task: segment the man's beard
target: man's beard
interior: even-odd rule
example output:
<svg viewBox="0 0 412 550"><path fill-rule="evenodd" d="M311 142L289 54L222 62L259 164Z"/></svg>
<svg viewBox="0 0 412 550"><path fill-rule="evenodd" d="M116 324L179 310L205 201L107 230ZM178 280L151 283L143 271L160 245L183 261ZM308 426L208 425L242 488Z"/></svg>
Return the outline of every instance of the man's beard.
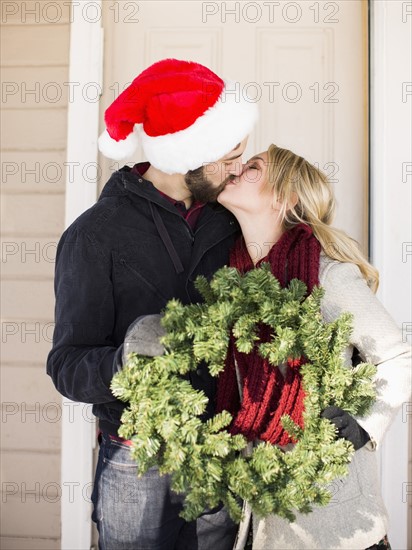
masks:
<svg viewBox="0 0 412 550"><path fill-rule="evenodd" d="M185 182L188 188L191 192L194 199L201 202L216 202L218 196L224 189L229 181L233 179L234 175L229 175L222 183L215 187L205 174L204 166L202 166L197 169L190 171L185 174Z"/></svg>

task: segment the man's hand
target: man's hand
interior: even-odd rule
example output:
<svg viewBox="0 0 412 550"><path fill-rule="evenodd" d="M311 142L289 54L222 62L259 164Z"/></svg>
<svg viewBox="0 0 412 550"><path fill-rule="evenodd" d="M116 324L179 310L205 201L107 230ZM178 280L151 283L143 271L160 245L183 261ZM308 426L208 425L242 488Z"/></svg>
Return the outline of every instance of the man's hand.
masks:
<svg viewBox="0 0 412 550"><path fill-rule="evenodd" d="M130 325L126 333L124 343L119 350L115 360L116 364L116 370L121 370L126 362L128 354L133 353L153 357L163 355L165 350L163 345L158 340L165 335L165 331L160 323L162 316L159 314L154 314L139 317Z"/></svg>
<svg viewBox="0 0 412 550"><path fill-rule="evenodd" d="M357 450L364 446L370 439L369 435L348 412L334 406L329 406L321 414L321 416L330 420L338 428L338 437L343 438L351 442L356 450Z"/></svg>

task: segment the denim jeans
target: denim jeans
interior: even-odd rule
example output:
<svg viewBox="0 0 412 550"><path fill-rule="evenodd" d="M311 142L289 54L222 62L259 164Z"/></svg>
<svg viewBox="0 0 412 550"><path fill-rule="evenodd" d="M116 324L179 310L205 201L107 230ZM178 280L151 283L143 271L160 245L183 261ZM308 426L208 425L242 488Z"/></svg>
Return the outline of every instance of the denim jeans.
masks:
<svg viewBox="0 0 412 550"><path fill-rule="evenodd" d="M183 496L170 491L170 476L160 476L156 467L152 468L142 477L137 477L137 466L130 456L130 447L118 441L110 439L108 435L102 433L99 454L92 497L94 507L92 518L97 525L99 533L99 550L232 550L238 526L231 520L225 508L221 507L205 511L196 521L186 522L179 515L182 509Z"/></svg>

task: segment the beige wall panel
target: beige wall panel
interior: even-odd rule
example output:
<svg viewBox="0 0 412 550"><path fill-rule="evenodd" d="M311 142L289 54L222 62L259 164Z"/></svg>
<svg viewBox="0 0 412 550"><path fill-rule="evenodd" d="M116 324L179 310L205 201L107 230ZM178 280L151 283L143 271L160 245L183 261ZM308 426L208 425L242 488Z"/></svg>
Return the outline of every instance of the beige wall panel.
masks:
<svg viewBox="0 0 412 550"><path fill-rule="evenodd" d="M54 298L52 286L50 281L29 281L25 280L17 281L2 281L1 289L2 301L2 314L5 319L13 319L18 321L31 319L35 321L42 319L53 319L54 311ZM33 343L36 343L37 333L34 333L31 337ZM30 335L26 337L30 342Z"/></svg>
<svg viewBox="0 0 412 550"><path fill-rule="evenodd" d="M58 240L57 238L23 237L14 237L10 236L1 240L1 263L2 277L7 279L14 278L46 278L53 279L54 275L55 258ZM24 200L23 196L20 200Z"/></svg>
<svg viewBox="0 0 412 550"><path fill-rule="evenodd" d="M1 188L2 230L2 315L2 366L0 371L2 408L1 443L3 449L1 482L17 484L19 491L16 495L2 493L2 535L0 546L6 550L56 550L60 548L61 524L60 482L62 411L61 397L46 372L46 359L51 346L54 306L53 281L56 244L64 228L66 169L67 107L70 101L82 99L82 91L69 83L70 2L63 0L17 0L1 3L1 30L2 100L3 114L1 127L2 161ZM82 17L83 5L73 12L75 17ZM82 177L82 173L73 166L73 178ZM25 486L28 491L36 489L38 494L25 496ZM93 7L88 7L87 15L94 17Z"/></svg>
<svg viewBox="0 0 412 550"><path fill-rule="evenodd" d="M7 279L14 278L26 278L31 276L33 278L48 278L52 279L54 275L54 267L58 238L15 237L11 237L7 239L2 239L1 248L2 276Z"/></svg>
<svg viewBox="0 0 412 550"><path fill-rule="evenodd" d="M2 16L1 20L3 24L23 25L34 24L61 24L70 22L70 2L65 0L55 0L51 2L50 0L16 0L3 2Z"/></svg>
<svg viewBox="0 0 412 550"><path fill-rule="evenodd" d="M53 239L61 234L63 228L64 212L64 196L54 195L47 196L37 195L25 195L22 199L22 195L8 195L6 194L2 196L1 204L2 220L1 225L4 239L10 235L14 236L21 235L42 236Z"/></svg>
<svg viewBox="0 0 412 550"><path fill-rule="evenodd" d="M15 108L66 108L70 97L72 101L76 99L76 91L81 94L78 88L68 82L68 67L31 67L23 68L7 67L2 69L2 109ZM71 95L68 93L72 91Z"/></svg>
<svg viewBox="0 0 412 550"><path fill-rule="evenodd" d="M66 144L67 122L67 110L63 109L43 110L45 109L26 110L23 109L19 110L7 110L3 111L2 116L1 137L2 147L7 150L15 150L23 152L27 150L33 151L46 149L51 150L60 150L65 148Z"/></svg>
<svg viewBox="0 0 412 550"><path fill-rule="evenodd" d="M26 151L23 153L19 151L6 151L2 153L2 164L1 189L3 191L27 194L40 193L65 193L66 169L66 151L63 149L59 151L35 151L37 152ZM71 172L71 181L81 176L81 168L77 165L72 165Z"/></svg>
<svg viewBox="0 0 412 550"><path fill-rule="evenodd" d="M52 500L52 498L61 495L60 464L60 458L58 454L48 454L46 455L38 453L5 452L2 456L1 467L1 473L2 483L11 483L15 487L24 492L24 487L31 488L39 487L39 493L45 495L46 499Z"/></svg>
<svg viewBox="0 0 412 550"><path fill-rule="evenodd" d="M33 396L30 403L10 400L2 405L2 428L0 437L2 449L9 450L40 451L47 460L49 450L55 452L60 450L61 428L61 417L62 409L60 401L51 402L42 408L40 403L33 402L37 398Z"/></svg>
<svg viewBox="0 0 412 550"><path fill-rule="evenodd" d="M17 495L13 497L9 496L6 503L2 505L1 515L3 531L3 535L12 536L21 534L22 530L30 536L45 537L45 536L56 537L60 536L60 502L48 502L52 498L45 500L34 495L27 495L25 503L24 496ZM36 502L36 498L41 501Z"/></svg>
<svg viewBox="0 0 412 550"><path fill-rule="evenodd" d="M69 25L50 25L46 27L39 25L30 25L29 24L16 26L12 25L7 25L3 26L1 35L2 57L2 65L6 67L9 66L37 66L41 67L54 66L68 66L69 38Z"/></svg>
<svg viewBox="0 0 412 550"><path fill-rule="evenodd" d="M2 402L11 401L19 403L25 402L29 403L35 401L44 405L51 402L60 403L61 396L55 388L51 379L46 372L45 359L43 363L36 366L28 365L10 365L4 361L0 374L1 380L0 394Z"/></svg>
<svg viewBox="0 0 412 550"><path fill-rule="evenodd" d="M60 538L53 539L49 538L38 538L30 537L24 538L18 537L0 537L0 547L4 550L60 550Z"/></svg>
<svg viewBox="0 0 412 550"><path fill-rule="evenodd" d="M2 370L8 365L22 364L23 366L34 365L38 366L46 364L47 355L50 350L51 346L49 339L52 334L53 330L52 322L47 323L29 320L27 321L6 320L2 319ZM33 395L33 386L30 391ZM48 389L50 393L51 388L49 385ZM31 388L28 388L29 393Z"/></svg>

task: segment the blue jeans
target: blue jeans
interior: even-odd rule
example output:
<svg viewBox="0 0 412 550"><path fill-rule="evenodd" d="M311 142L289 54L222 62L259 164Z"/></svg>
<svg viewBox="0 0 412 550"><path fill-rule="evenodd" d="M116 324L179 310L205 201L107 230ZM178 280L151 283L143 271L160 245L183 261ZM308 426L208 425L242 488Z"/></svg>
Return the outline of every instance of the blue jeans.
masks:
<svg viewBox="0 0 412 550"><path fill-rule="evenodd" d="M137 478L137 466L130 456L130 446L111 439L103 432L101 439L99 455L92 497L94 507L92 518L97 525L99 533L99 550L232 550L238 527L231 519L223 506L210 510L206 510L196 521L186 522L179 515L182 509L183 496L170 491L170 476L160 476L156 468L151 468L144 476Z"/></svg>

